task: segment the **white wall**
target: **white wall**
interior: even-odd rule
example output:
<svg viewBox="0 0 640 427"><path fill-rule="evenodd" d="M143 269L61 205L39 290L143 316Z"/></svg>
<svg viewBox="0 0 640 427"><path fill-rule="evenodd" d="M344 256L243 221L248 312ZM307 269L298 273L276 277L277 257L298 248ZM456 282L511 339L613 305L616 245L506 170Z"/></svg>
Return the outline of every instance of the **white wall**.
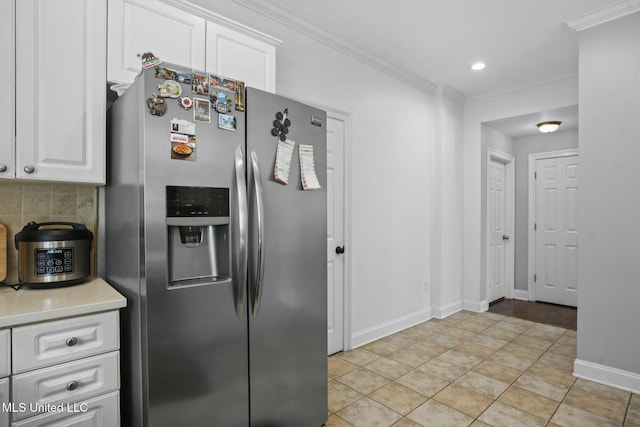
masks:
<svg viewBox="0 0 640 427"><path fill-rule="evenodd" d="M463 173L461 161L463 146L463 106L447 87L441 87L436 97L436 134L434 144L433 167L433 230L431 238L432 246L431 297L434 317L442 318L462 309L462 220L463 195L462 186Z"/></svg>
<svg viewBox="0 0 640 427"><path fill-rule="evenodd" d="M513 153L515 157L515 289L528 291L528 234L529 196L528 192L529 176L529 154L555 151L574 148L578 148L578 130L560 130L554 133L544 134L540 133L535 135L514 138L513 145Z"/></svg>
<svg viewBox="0 0 640 427"><path fill-rule="evenodd" d="M228 2L215 2L216 12L283 40L277 51L277 93L329 109L345 113L349 118L351 163L347 174L350 180L351 233L345 246L352 265L349 280L351 287L351 344L357 346L431 317L430 293L425 286L431 277L432 173L435 104L434 97L385 74L290 28Z"/></svg>
<svg viewBox="0 0 640 427"><path fill-rule="evenodd" d="M640 156L640 46L640 12L580 32L580 85L579 89L580 173L579 221L580 241L578 312L578 342L575 372L579 375L640 392L640 340L638 330L640 323L640 261L640 169L637 164Z"/></svg>
<svg viewBox="0 0 640 427"><path fill-rule="evenodd" d="M500 119L575 105L578 103L577 79L568 79L542 86L538 86L497 97L469 102L464 106L464 200L463 291L464 307L469 310L482 311L488 308L485 271L486 261L486 250L482 237L487 222L483 220L486 209L486 201L483 197L483 165L486 161L486 153L482 148L482 123Z"/></svg>

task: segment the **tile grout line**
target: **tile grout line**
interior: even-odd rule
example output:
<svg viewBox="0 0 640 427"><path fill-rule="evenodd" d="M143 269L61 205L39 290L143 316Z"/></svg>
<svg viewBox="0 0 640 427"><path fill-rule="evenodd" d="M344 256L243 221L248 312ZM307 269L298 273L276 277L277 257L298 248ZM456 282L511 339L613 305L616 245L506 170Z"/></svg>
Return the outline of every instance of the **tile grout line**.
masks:
<svg viewBox="0 0 640 427"><path fill-rule="evenodd" d="M412 342L402 343L389 342L387 343L395 345L399 348L390 352L381 354L365 349L376 356L377 358L363 365L355 364L337 355L342 360L355 365L354 370L359 369L363 369L373 374L378 375L386 380L386 383L366 394L362 393L343 383L337 379L338 377L330 378L333 380L362 396L345 407L338 409L341 410L361 400L366 397L380 405L400 417L395 423L405 419L412 420L406 417L416 408L413 409L405 415L398 412L384 403L378 401L370 397L371 394L390 384L395 383L397 379L403 376L403 374L394 379L388 377L375 371L370 370L367 366L373 363L377 360L385 359L397 363L410 370L410 371L406 373L416 371L418 367L423 365L449 351L454 350L461 344L468 343L471 338L482 334L491 328L509 319L508 316L502 316L500 320L490 319L494 321L493 325L488 326L483 329L478 331L474 330L468 330L473 333L472 337L464 338L454 335L447 334L449 328L466 329L459 326L460 323L464 321L470 321L472 316L466 316L451 322L433 322L437 324L444 326L444 329L436 331L430 330L428 335L419 333L417 335L424 335L421 337L409 336ZM438 355L433 357L416 367L407 364L402 361L388 357L395 352L404 348L410 348L411 344L418 341L428 341L428 337L432 336L437 334L447 335L451 337L459 339L459 343L450 347L447 346L447 349ZM465 415L463 412L437 400L435 398L440 392L456 382L461 377L470 372L476 372L472 370L480 364L489 360L491 356L510 344L516 344L523 347L530 347L519 343L514 343L515 340L523 336L537 324L542 324L539 322L526 321L530 324L523 330L511 339L505 340L505 344L498 348L489 355L481 357L479 362L469 369L454 378L450 380L437 375L433 375L442 380L447 381L447 385L440 389L421 403L418 407L431 400L433 400L442 405ZM546 349L523 370L520 373L520 374L507 384L507 388L500 393L496 398L492 398L492 403L477 416L472 419L479 421L479 419L487 410L492 405L500 399L507 391L512 386L534 365L540 361L544 355L549 353L551 348L559 343L559 341L565 337L570 338L576 338L571 335L567 335L568 332L574 330L560 326L551 325L564 331L552 339ZM566 391L563 395L561 400L557 402L557 406L546 421L534 414L522 409L513 406L504 402L500 402L503 404L517 410L539 419L547 424L550 423L570 391L576 385L576 379L574 378L570 385L566 385L563 383L556 383L552 380L543 377L542 379L566 388ZM627 400L623 421L626 420L628 413L632 396L634 396L631 393ZM561 352L557 353L552 351L551 353L563 357L569 357ZM341 419L344 420L337 412L329 411L331 415L335 415ZM461 350L457 350L468 355L475 356L482 356L474 353L467 353ZM552 362L548 362L551 366L557 369L564 369L559 366L555 366ZM600 417L601 415L588 411L587 412ZM595 397L603 398L604 396L594 394ZM478 393L474 390L471 390L466 387L461 385L463 388ZM542 397L546 397L553 400L556 400L554 399L541 394ZM483 345L474 341L472 344ZM532 393L539 394L530 390L524 389ZM414 351L420 353L419 349ZM466 368L465 366L461 366L461 368ZM410 389L418 391L410 387L409 387ZM509 329L505 329L506 331L510 331ZM567 346L570 344L562 344ZM512 330L511 330L511 332L517 332ZM548 331L546 331L552 333L554 332ZM477 374L484 375L479 373Z"/></svg>

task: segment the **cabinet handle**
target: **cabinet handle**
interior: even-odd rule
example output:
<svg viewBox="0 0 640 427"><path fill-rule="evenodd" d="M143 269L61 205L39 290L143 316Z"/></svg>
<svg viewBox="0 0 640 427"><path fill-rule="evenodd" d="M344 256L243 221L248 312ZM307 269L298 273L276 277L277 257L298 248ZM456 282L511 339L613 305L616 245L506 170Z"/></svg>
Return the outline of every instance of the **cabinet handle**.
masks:
<svg viewBox="0 0 640 427"><path fill-rule="evenodd" d="M24 172L28 174L30 174L34 172L35 170L35 168L31 165L26 165L24 168Z"/></svg>
<svg viewBox="0 0 640 427"><path fill-rule="evenodd" d="M68 391L72 391L78 388L78 382L76 381L72 381L68 383L66 388L67 388Z"/></svg>
<svg viewBox="0 0 640 427"><path fill-rule="evenodd" d="M6 172L8 169L8 167L4 164L0 164L0 173Z"/></svg>
<svg viewBox="0 0 640 427"><path fill-rule="evenodd" d="M71 337L66 340L66 345L70 347L74 346L77 344L78 340L76 337Z"/></svg>

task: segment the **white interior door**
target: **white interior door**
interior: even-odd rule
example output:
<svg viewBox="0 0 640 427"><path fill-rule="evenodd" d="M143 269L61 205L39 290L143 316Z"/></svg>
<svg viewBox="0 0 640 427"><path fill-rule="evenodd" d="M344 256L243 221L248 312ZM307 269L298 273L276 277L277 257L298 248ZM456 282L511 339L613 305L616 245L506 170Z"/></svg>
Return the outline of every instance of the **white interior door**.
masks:
<svg viewBox="0 0 640 427"><path fill-rule="evenodd" d="M337 253L336 248L344 248L344 160L345 124L343 120L327 117L327 166L328 218L327 229L328 267L328 355L344 350L344 263L345 255Z"/></svg>
<svg viewBox="0 0 640 427"><path fill-rule="evenodd" d="M505 297L506 267L506 243L509 238L507 231L506 220L507 216L506 191L506 166L504 163L491 159L488 164L488 232L487 239L488 243L487 262L488 301L491 302Z"/></svg>
<svg viewBox="0 0 640 427"><path fill-rule="evenodd" d="M578 254L577 204L578 181L578 155L556 158L540 159L536 161L535 254L535 300L577 307L577 297L578 287L577 276Z"/></svg>

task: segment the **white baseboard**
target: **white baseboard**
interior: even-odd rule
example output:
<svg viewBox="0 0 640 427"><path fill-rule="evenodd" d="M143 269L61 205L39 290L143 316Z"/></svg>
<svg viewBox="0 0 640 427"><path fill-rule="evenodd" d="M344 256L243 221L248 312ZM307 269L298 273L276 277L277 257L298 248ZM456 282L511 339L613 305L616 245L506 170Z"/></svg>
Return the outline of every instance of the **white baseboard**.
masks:
<svg viewBox="0 0 640 427"><path fill-rule="evenodd" d="M527 290L523 290L515 289L514 292L514 299L528 301L529 299L529 293Z"/></svg>
<svg viewBox="0 0 640 427"><path fill-rule="evenodd" d="M574 362L574 376L629 391L637 394L640 393L640 374L623 370L577 359Z"/></svg>
<svg viewBox="0 0 640 427"><path fill-rule="evenodd" d="M488 311L489 306L488 301L489 300L479 301L475 301L465 300L463 304L463 309L476 312L483 312Z"/></svg>
<svg viewBox="0 0 640 427"><path fill-rule="evenodd" d="M356 333L352 334L351 339L351 348L356 348L379 339L429 320L433 317L432 314L431 308L427 308L381 324Z"/></svg>
<svg viewBox="0 0 640 427"><path fill-rule="evenodd" d="M432 310L433 317L439 319L443 319L459 311L463 310L463 302L460 300L446 305L442 307L433 307Z"/></svg>

